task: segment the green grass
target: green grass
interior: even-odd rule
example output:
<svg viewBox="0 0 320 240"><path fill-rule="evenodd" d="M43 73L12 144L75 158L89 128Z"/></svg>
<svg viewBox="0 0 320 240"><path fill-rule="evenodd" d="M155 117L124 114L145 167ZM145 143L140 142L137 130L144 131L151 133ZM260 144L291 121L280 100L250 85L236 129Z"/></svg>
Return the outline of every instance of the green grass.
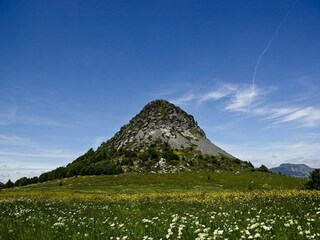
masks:
<svg viewBox="0 0 320 240"><path fill-rule="evenodd" d="M306 180L287 177L276 174L244 171L245 172L214 172L163 174L126 174L114 176L90 176L62 179L63 185L59 186L60 180L42 183L11 189L1 190L0 195L0 240L67 239L173 239L279 239L287 240L320 239L320 192L300 191Z"/></svg>
<svg viewBox="0 0 320 240"><path fill-rule="evenodd" d="M250 193L242 194L240 192L233 195L222 197L217 196L202 202L189 202L187 198L182 198L178 195L169 199L120 201L113 202L94 200L87 201L81 200L32 200L24 198L20 199L0 200L0 239L10 240L55 239L187 239L269 239L284 239L289 240L320 239L320 194L315 192L300 192L295 190L269 194Z"/></svg>
<svg viewBox="0 0 320 240"><path fill-rule="evenodd" d="M183 192L194 191L205 192L228 191L268 190L273 189L298 189L302 188L306 180L269 173L253 172L248 171L238 172L229 172L211 172L189 173L161 174L126 174L110 176L83 176L70 178L48 182L40 183L23 187L7 190L9 192L15 192L19 193L36 191L40 192L55 191L60 191L82 193L130 193L173 192ZM62 182L62 186L58 185Z"/></svg>

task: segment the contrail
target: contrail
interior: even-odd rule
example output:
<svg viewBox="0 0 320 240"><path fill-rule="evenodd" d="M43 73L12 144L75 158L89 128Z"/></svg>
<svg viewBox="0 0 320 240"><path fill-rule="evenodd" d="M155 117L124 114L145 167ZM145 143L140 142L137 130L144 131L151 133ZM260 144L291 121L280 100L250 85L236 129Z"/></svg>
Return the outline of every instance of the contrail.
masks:
<svg viewBox="0 0 320 240"><path fill-rule="evenodd" d="M289 10L278 26L275 32L271 38L268 42L266 46L263 50L259 56L254 69L252 81L252 86L254 89L256 74L257 70L263 57L268 50L273 41L277 36L278 35L280 30L282 26L285 22L294 9L296 4L297 4L298 0L294 0L296 1L294 2Z"/></svg>

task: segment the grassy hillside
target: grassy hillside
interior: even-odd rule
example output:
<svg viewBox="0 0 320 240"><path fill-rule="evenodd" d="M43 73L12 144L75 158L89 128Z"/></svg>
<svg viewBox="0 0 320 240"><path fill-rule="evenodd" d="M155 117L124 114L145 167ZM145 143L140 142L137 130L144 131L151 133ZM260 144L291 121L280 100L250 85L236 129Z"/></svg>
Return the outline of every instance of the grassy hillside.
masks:
<svg viewBox="0 0 320 240"><path fill-rule="evenodd" d="M296 178L288 177L276 174L246 171L238 172L231 172L227 171L225 172L175 173L176 174L126 174L110 176L82 176L50 181L2 191L2 196L14 194L21 195L35 192L42 193L62 192L76 194L105 194L124 193L128 194L139 193L163 193L178 192L182 193L189 192L202 192L241 191L264 190L277 190L301 189L306 180Z"/></svg>

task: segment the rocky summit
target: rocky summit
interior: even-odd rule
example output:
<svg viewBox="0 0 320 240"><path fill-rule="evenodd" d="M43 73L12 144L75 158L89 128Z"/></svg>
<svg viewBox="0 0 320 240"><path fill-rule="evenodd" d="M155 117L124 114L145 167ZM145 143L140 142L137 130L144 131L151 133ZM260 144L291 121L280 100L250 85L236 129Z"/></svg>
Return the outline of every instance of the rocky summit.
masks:
<svg viewBox="0 0 320 240"><path fill-rule="evenodd" d="M199 151L203 154L207 154L215 156L221 154L229 157L233 157L231 155L212 143L206 137L205 133L198 125L193 116L188 114L180 108L165 100L155 100L146 105L139 114L136 115L127 125L123 126L117 134L107 142L108 147L117 149L118 150L122 148L125 149L135 151L143 149L157 142L163 142L168 144L174 149L181 149L192 148Z"/></svg>

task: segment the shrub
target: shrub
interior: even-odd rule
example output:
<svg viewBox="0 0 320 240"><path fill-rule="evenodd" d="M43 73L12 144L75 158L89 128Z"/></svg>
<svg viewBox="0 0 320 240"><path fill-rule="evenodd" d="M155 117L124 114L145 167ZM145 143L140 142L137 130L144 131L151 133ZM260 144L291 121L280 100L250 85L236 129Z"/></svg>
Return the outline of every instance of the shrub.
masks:
<svg viewBox="0 0 320 240"><path fill-rule="evenodd" d="M23 177L19 179L15 182L15 186L24 186L30 184L30 179L26 177Z"/></svg>
<svg viewBox="0 0 320 240"><path fill-rule="evenodd" d="M320 190L320 169L315 169L310 175L309 180L306 184L306 188L312 190Z"/></svg>
<svg viewBox="0 0 320 240"><path fill-rule="evenodd" d="M9 179L8 182L3 186L6 188L13 188L15 186L13 182Z"/></svg>
<svg viewBox="0 0 320 240"><path fill-rule="evenodd" d="M176 154L171 150L167 150L162 153L162 157L169 161L170 160L179 160L179 156Z"/></svg>
<svg viewBox="0 0 320 240"><path fill-rule="evenodd" d="M257 171L262 172L269 172L269 170L265 165L261 165L258 169L257 167Z"/></svg>
<svg viewBox="0 0 320 240"><path fill-rule="evenodd" d="M40 175L39 178L39 182L43 182L48 181L48 173L44 173Z"/></svg>

